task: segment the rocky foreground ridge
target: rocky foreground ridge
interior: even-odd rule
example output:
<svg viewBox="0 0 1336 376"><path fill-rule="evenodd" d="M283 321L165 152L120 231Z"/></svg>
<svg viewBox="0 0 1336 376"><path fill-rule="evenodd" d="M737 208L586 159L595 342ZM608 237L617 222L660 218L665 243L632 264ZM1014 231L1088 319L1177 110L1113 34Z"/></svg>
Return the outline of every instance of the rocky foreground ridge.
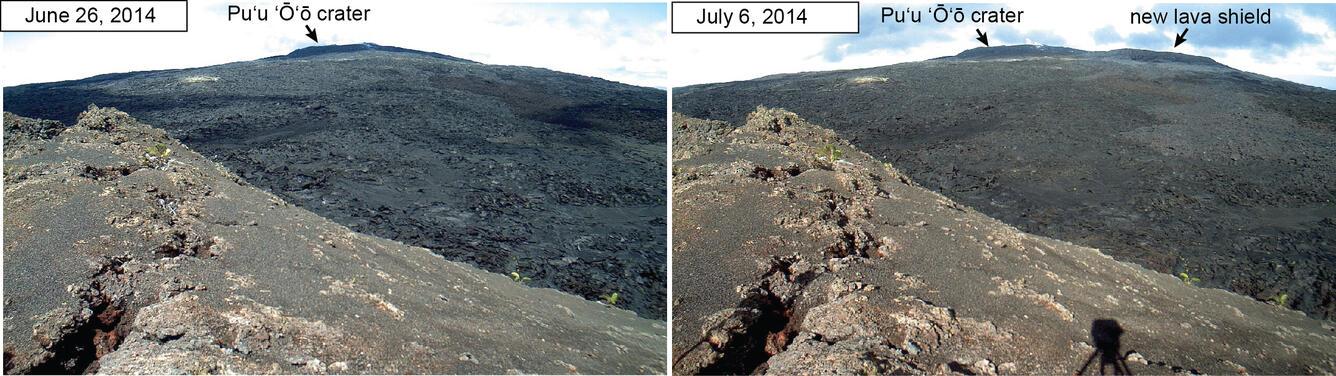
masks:
<svg viewBox="0 0 1336 376"><path fill-rule="evenodd" d="M1169 274L1188 273L1203 286L1222 288L1263 301L1286 294L1284 305L1323 319L1336 319L1336 205L1336 107L1336 92L1229 68L1206 57L1145 50L1084 51L1050 46L1001 46L972 49L950 57L861 69L783 74L745 81L697 85L673 89L673 110L692 117L741 123L758 106L788 109L836 133L879 160L890 162L916 183L1024 231L1096 248L1115 258Z"/></svg>
<svg viewBox="0 0 1336 376"><path fill-rule="evenodd" d="M554 288L593 300L617 292L618 305L648 318L666 320L666 146L665 91L533 67L481 64L436 53L370 44L311 46L282 56L196 68L107 74L78 80L4 87L4 109L20 116L71 123L91 103L118 108L161 130L257 187L352 230L426 248L447 258L501 274L515 272L530 278L529 285Z"/></svg>
<svg viewBox="0 0 1336 376"><path fill-rule="evenodd" d="M787 111L759 108L741 126L677 115L674 120L674 224L673 373L678 374L765 373L777 374L856 373L1062 374L1125 371L1143 374L1189 373L1324 374L1336 373L1336 329L1332 323L1222 290L1199 288L1183 280L1110 258L1098 250L1025 233L917 185L896 169L856 149L832 131L815 126Z"/></svg>
<svg viewBox="0 0 1336 376"><path fill-rule="evenodd" d="M554 290L527 287L504 276L440 258L425 249L354 232L256 188L159 131L113 109L90 107L73 126L4 114L4 373L367 373L664 373L665 323Z"/></svg>

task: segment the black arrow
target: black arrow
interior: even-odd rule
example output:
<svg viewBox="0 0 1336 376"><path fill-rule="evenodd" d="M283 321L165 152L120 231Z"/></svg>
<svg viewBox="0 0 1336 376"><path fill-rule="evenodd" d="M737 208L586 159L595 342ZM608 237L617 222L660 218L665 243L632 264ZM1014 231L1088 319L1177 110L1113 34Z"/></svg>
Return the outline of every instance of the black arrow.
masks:
<svg viewBox="0 0 1336 376"><path fill-rule="evenodd" d="M317 34L315 29L312 29L309 25L305 25L306 29L308 32L306 35L314 41L318 43Z"/></svg>
<svg viewBox="0 0 1336 376"><path fill-rule="evenodd" d="M976 29L976 33L978 33L979 37L975 38L984 44L986 45L984 46L989 46L988 38L986 33L982 32L978 29Z"/></svg>
<svg viewBox="0 0 1336 376"><path fill-rule="evenodd" d="M1186 41L1185 35L1187 34L1188 30L1186 27L1183 32L1181 34L1177 34L1175 40L1174 47L1178 46Z"/></svg>

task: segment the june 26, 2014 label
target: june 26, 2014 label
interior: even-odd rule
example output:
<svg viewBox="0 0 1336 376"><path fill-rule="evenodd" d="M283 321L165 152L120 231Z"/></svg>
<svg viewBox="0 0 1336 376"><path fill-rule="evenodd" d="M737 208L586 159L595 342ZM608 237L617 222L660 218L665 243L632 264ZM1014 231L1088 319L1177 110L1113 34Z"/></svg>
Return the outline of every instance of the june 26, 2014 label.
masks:
<svg viewBox="0 0 1336 376"><path fill-rule="evenodd" d="M671 3L672 32L677 34L692 33L809 33L832 34L859 32L859 3L855 1L841 2L705 2L683 1Z"/></svg>
<svg viewBox="0 0 1336 376"><path fill-rule="evenodd" d="M182 0L123 1L49 1L0 1L0 31L11 32L37 31L120 32L132 31L139 32L188 32L188 1Z"/></svg>

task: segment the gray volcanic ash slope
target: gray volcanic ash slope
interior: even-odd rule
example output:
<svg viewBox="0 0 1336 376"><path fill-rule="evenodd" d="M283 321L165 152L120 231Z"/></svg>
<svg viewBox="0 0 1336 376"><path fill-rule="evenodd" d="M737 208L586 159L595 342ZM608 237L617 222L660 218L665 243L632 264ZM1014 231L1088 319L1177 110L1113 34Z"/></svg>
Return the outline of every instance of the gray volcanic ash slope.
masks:
<svg viewBox="0 0 1336 376"><path fill-rule="evenodd" d="M1206 289L1105 255L1098 250L1023 232L919 186L896 169L853 147L832 131L812 125L787 111L759 109L741 126L678 116L674 117L673 243L673 369L675 374L963 374L967 375L1108 373L1115 364L1134 374L1325 374L1336 372L1336 325L1219 289ZM833 162L827 147L843 152Z"/></svg>
<svg viewBox="0 0 1336 376"><path fill-rule="evenodd" d="M516 272L540 287L555 287L596 301L602 295L619 293L618 304L648 317L665 318L666 279L665 92L537 68L487 65L438 54L368 44L312 47L283 56L202 68L106 75L85 79L5 88L5 109L18 115L69 122L90 103L119 108L157 127L259 187L354 230L426 247L452 260L469 262L498 273Z"/></svg>
<svg viewBox="0 0 1336 376"><path fill-rule="evenodd" d="M1055 47L1013 46L969 50L952 57L866 69L777 75L746 81L691 86L674 90L674 110L689 116L741 122L757 105L787 108L834 130L871 155L894 164L916 182L1023 230L1098 248L1120 260L1133 261L1157 271L1201 279L1206 286L1220 287L1263 300L1287 296L1285 304L1317 317L1336 318L1336 164L1336 92L1234 70L1203 57L1138 50L1091 52Z"/></svg>
<svg viewBox="0 0 1336 376"><path fill-rule="evenodd" d="M562 373L663 373L665 324L556 290L530 287L465 264L445 260L425 249L354 232L253 186L164 134L113 109L90 108L73 126L4 114L4 373L68 374L94 371L111 374L239 374Z"/></svg>

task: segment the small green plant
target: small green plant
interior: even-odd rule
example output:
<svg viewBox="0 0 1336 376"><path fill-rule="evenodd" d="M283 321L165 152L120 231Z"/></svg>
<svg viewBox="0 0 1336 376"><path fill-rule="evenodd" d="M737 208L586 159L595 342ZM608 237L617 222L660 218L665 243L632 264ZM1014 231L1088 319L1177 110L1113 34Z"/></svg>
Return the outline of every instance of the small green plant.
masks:
<svg viewBox="0 0 1336 376"><path fill-rule="evenodd" d="M152 156L163 159L165 159L169 157L172 151L165 145L159 142L148 148L148 153Z"/></svg>
<svg viewBox="0 0 1336 376"><path fill-rule="evenodd" d="M170 161L171 150L165 145L159 142L147 148L147 149L143 157L144 158L142 162L145 166L156 168L161 168L167 165Z"/></svg>
<svg viewBox="0 0 1336 376"><path fill-rule="evenodd" d="M616 305L619 295L619 293L615 292L611 293L613 294L607 295L601 295L600 298L604 299L605 302L610 305Z"/></svg>
<svg viewBox="0 0 1336 376"><path fill-rule="evenodd" d="M516 272L511 272L510 275L515 282L522 283L526 281L530 281L532 279L528 277L523 277L519 274Z"/></svg>
<svg viewBox="0 0 1336 376"><path fill-rule="evenodd" d="M1190 285L1196 282L1200 282L1200 279L1195 277L1191 277L1188 273L1184 272L1180 272L1179 275L1180 279L1184 282Z"/></svg>
<svg viewBox="0 0 1336 376"><path fill-rule="evenodd" d="M1271 304L1281 307L1287 307L1286 302L1287 304L1288 298L1288 294L1283 293L1278 296L1274 295L1267 299L1273 303Z"/></svg>
<svg viewBox="0 0 1336 376"><path fill-rule="evenodd" d="M826 144L821 151L823 155L828 157L828 158L832 163L837 160L842 156L843 152L838 149L832 144Z"/></svg>

